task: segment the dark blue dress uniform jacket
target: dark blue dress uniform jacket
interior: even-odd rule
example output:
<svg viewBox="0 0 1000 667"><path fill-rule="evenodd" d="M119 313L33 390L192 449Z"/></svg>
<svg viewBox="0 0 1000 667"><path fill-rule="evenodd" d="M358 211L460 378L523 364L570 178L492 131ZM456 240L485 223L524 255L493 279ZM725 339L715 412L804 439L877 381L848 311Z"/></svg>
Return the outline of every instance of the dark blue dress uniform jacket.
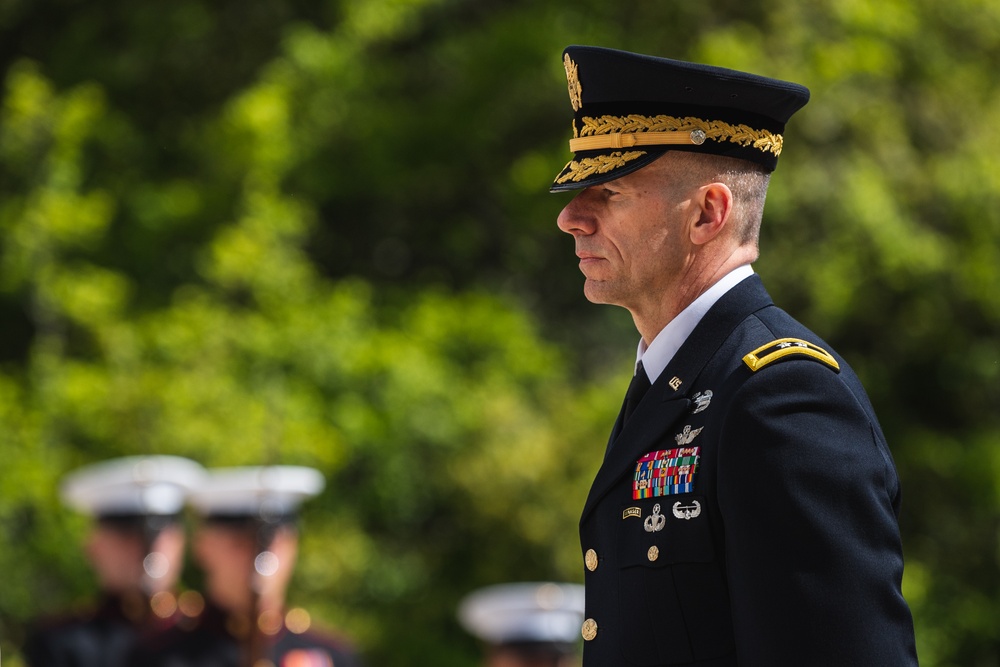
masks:
<svg viewBox="0 0 1000 667"><path fill-rule="evenodd" d="M32 628L22 648L23 657L28 667L126 667L127 657L136 645L152 634L162 632L174 624L176 617L162 619L152 615L147 600L140 596L128 598L105 595L93 609L37 622Z"/></svg>
<svg viewBox="0 0 1000 667"><path fill-rule="evenodd" d="M126 664L130 667L244 667L246 663L247 635L233 635L234 621L224 611L209 603L194 624L187 623L181 624L145 642L132 653ZM283 627L276 635L267 638L260 650L263 657L253 660L254 666L263 665L274 667L362 667L363 663L358 655L349 645L337 638L310 630L297 635Z"/></svg>
<svg viewBox="0 0 1000 667"><path fill-rule="evenodd" d="M869 400L855 374L824 342L773 304L757 276L749 277L724 295L704 317L613 440L593 484L582 515L580 530L585 563L586 613L592 638L584 642L584 667L692 665L758 667L890 667L916 664L912 618L900 591L903 563L897 522L900 489L892 458ZM638 460L650 452L697 446L699 458L690 491L637 500L632 493ZM790 354L753 372L743 360L744 355L783 337L801 339L831 352L839 367L804 354ZM710 403L695 402L711 391Z"/></svg>

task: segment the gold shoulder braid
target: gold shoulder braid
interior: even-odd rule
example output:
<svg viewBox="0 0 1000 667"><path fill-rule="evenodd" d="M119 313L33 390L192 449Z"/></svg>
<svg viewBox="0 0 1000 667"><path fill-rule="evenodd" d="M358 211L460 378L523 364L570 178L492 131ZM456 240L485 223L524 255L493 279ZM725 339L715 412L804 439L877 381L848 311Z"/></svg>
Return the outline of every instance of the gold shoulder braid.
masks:
<svg viewBox="0 0 1000 667"><path fill-rule="evenodd" d="M840 370L839 364L831 354L822 348L807 341L795 338L782 338L768 343L745 355L743 360L751 370L755 372L773 362L790 355L803 356L819 361L838 371Z"/></svg>
<svg viewBox="0 0 1000 667"><path fill-rule="evenodd" d="M708 121L694 117L679 118L665 115L660 115L652 117L633 114L625 117L604 115L598 118L583 117L579 137L586 137L648 133L683 133L697 135L702 141L707 138L716 141L729 141L745 147L752 146L764 152L769 152L778 157L782 151L783 136L764 129L758 130L743 124L734 125L721 121ZM616 147L613 137L608 137L607 148ZM586 149L601 148L591 140ZM663 140L647 142L651 144L676 142ZM570 150L581 150L583 146L575 147L571 139Z"/></svg>
<svg viewBox="0 0 1000 667"><path fill-rule="evenodd" d="M564 183L568 181L578 182L596 173L601 174L606 173L646 154L646 151L631 151L626 153L618 152L583 159L579 161L573 160L564 167L565 173L557 179L555 183Z"/></svg>

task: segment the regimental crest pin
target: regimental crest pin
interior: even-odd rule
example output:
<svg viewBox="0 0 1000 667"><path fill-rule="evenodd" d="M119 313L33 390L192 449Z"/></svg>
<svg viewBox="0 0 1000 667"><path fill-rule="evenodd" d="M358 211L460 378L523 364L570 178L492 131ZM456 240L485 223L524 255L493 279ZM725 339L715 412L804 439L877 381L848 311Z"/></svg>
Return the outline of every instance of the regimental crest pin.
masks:
<svg viewBox="0 0 1000 667"><path fill-rule="evenodd" d="M582 87L578 77L578 65L570 58L569 54L564 54L564 65L567 77L569 96L574 111L579 111L582 105Z"/></svg>
<svg viewBox="0 0 1000 667"><path fill-rule="evenodd" d="M678 445L686 445L691 443L700 433L703 429L703 426L693 430L690 425L685 425L681 433L675 435L675 440Z"/></svg>
<svg viewBox="0 0 1000 667"><path fill-rule="evenodd" d="M714 395L712 390L708 390L696 393L692 398L693 403L694 401L695 406L691 414L696 414L706 410L709 406Z"/></svg>

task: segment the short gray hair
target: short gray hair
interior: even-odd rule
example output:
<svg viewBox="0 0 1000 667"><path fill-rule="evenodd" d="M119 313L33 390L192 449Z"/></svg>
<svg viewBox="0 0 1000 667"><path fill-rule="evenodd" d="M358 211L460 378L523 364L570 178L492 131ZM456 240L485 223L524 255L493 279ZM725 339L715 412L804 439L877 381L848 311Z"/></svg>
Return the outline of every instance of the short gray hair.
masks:
<svg viewBox="0 0 1000 667"><path fill-rule="evenodd" d="M677 173L685 174L684 185L693 186L716 182L724 183L732 191L734 199L732 219L735 224L735 236L741 246L750 245L757 247L766 196L770 178L770 172L760 165L744 160L729 157L676 151L669 151Z"/></svg>

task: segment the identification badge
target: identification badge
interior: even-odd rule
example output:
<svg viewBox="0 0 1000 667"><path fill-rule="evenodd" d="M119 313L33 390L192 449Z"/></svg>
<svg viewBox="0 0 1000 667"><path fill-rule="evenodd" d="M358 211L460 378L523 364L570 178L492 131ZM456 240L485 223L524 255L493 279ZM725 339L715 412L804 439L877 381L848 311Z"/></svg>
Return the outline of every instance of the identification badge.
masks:
<svg viewBox="0 0 1000 667"><path fill-rule="evenodd" d="M698 465L700 447L685 447L665 450L658 450L645 455L637 461L633 485L633 499L637 500L641 499L692 492L694 480Z"/></svg>

